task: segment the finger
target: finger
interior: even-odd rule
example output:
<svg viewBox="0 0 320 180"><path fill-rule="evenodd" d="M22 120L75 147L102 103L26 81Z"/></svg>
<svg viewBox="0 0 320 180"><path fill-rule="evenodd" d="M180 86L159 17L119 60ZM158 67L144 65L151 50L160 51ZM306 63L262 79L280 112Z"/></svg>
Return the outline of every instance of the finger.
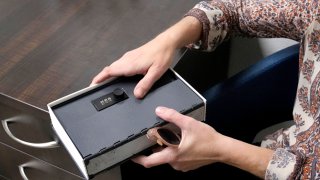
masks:
<svg viewBox="0 0 320 180"><path fill-rule="evenodd" d="M145 95L150 89L155 82L162 76L166 69L161 70L160 71L158 67L153 66L152 65L146 74L139 82L136 86L134 90L134 95L138 98L143 98Z"/></svg>
<svg viewBox="0 0 320 180"><path fill-rule="evenodd" d="M92 81L89 86L90 87L95 85L99 83L96 83Z"/></svg>
<svg viewBox="0 0 320 180"><path fill-rule="evenodd" d="M183 115L175 110L173 109L168 108L159 106L160 107L157 107L155 111L157 115L158 116L162 119L166 121L170 122L178 126L179 128L184 129L186 126L191 120L191 118L187 116Z"/></svg>
<svg viewBox="0 0 320 180"><path fill-rule="evenodd" d="M94 77L91 84L96 84L104 81L110 78L110 77L123 76L129 76L134 74L130 73L131 71L132 73L132 66L124 65L121 60L120 62L119 60L113 63L109 66L105 67L99 74Z"/></svg>
<svg viewBox="0 0 320 180"><path fill-rule="evenodd" d="M172 153L173 153L169 146L166 148L159 152L154 153L148 156L143 156L145 155L138 156L131 159L132 161L145 167L148 168L156 166L163 164L169 163L171 161Z"/></svg>
<svg viewBox="0 0 320 180"><path fill-rule="evenodd" d="M105 67L99 74L94 77L92 81L90 86L96 84L97 84L104 81L110 77L110 73L107 71L109 71L109 67Z"/></svg>

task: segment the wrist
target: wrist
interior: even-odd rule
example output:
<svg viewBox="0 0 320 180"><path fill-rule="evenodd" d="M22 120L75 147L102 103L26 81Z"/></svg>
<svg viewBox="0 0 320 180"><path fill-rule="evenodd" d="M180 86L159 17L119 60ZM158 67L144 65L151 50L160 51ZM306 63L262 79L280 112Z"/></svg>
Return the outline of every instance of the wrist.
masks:
<svg viewBox="0 0 320 180"><path fill-rule="evenodd" d="M226 165L229 160L230 162L230 157L228 152L229 152L230 147L234 145L231 144L233 144L232 139L222 134L219 134L219 137L216 139L214 140L216 141L214 146L216 147L220 147L218 152L217 155L217 161L222 163L226 163Z"/></svg>
<svg viewBox="0 0 320 180"><path fill-rule="evenodd" d="M222 151L221 158L221 162L241 169L249 172L259 177L263 178L268 165L272 157L274 151L272 150L256 146L231 138L226 136L224 136L224 145L222 146L221 153Z"/></svg>
<svg viewBox="0 0 320 180"><path fill-rule="evenodd" d="M197 41L200 39L201 32L202 30L202 26L198 19L195 19L197 18L190 16L186 16L188 17L185 17L180 21L176 24L157 36L155 39L159 40L167 46L174 49L178 49Z"/></svg>

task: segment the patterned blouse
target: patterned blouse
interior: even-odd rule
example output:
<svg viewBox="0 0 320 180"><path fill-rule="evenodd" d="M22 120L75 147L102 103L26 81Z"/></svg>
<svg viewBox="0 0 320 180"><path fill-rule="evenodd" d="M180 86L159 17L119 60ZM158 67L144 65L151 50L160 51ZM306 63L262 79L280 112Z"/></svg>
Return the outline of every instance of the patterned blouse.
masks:
<svg viewBox="0 0 320 180"><path fill-rule="evenodd" d="M293 114L295 125L287 129L281 129L269 136L262 142L261 146L275 150L273 156L268 165L265 175L265 179L320 179L320 104L320 18L319 14L320 10L318 0L214 0L210 2L200 2L185 15L188 16L193 16L202 22L203 27L201 40L197 44L200 49L207 51L212 51L223 41L233 36L262 37L283 37L292 39L300 42L299 69L299 80Z"/></svg>

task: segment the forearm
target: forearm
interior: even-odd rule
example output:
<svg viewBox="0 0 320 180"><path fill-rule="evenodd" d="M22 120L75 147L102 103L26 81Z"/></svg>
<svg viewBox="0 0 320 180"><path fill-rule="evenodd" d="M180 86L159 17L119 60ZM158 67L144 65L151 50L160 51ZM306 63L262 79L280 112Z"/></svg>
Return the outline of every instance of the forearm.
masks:
<svg viewBox="0 0 320 180"><path fill-rule="evenodd" d="M284 37L296 40L300 40L309 24L313 18L312 14L318 14L318 8L317 3L312 4L310 0L305 1L299 0L292 1L288 0L285 0L280 3L276 0L255 1L255 0L214 0L210 1L203 1L198 3L194 8L189 11L186 15L195 17L201 21L202 25L201 45L200 48L206 51L212 51L225 40L233 36L260 37ZM306 6L303 4L309 4Z"/></svg>
<svg viewBox="0 0 320 180"><path fill-rule="evenodd" d="M222 142L221 146L223 146L221 158L221 162L228 164L249 172L259 177L264 178L264 177L266 170L274 152L273 150L252 145L229 137L224 136L223 135L221 143Z"/></svg>

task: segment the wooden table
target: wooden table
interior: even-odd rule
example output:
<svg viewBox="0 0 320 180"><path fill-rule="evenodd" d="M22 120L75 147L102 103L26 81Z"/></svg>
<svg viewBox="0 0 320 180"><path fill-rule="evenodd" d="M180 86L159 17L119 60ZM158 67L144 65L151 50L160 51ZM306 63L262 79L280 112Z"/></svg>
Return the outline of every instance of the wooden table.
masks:
<svg viewBox="0 0 320 180"><path fill-rule="evenodd" d="M183 0L97 0L1 0L0 6L0 92L36 106L45 109L48 102L88 86L95 75L104 67L121 57L126 51L136 48L149 40L177 21L198 2L194 0L187 1Z"/></svg>

